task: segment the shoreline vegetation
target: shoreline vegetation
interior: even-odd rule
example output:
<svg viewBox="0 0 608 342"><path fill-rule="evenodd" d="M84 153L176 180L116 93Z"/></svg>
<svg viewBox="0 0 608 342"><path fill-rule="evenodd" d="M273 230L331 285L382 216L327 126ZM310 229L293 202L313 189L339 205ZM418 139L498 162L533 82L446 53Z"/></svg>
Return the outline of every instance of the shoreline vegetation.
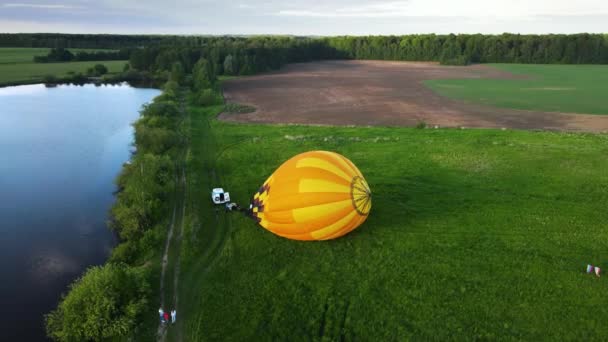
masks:
<svg viewBox="0 0 608 342"><path fill-rule="evenodd" d="M169 221L173 206L179 199L176 192L185 155L183 151L187 143L183 137L185 123L182 102L186 100L202 105L215 105L223 103L215 73L209 62L201 58L193 67L192 76L187 77L180 63L174 63L162 88L162 93L142 109L140 118L134 123L136 151L129 162L125 164L116 181L118 189L115 203L111 211L110 227L119 237L119 244L115 246L108 261L102 266L91 267L71 285L69 291L63 295L57 308L45 316L48 337L61 341L99 339L135 336L139 340L156 339L157 317L148 314L156 311L159 304L156 298L172 298L173 282L160 279L161 262L166 262L166 257L159 254L164 244L168 226L175 223ZM174 260L168 272L172 278L177 277ZM119 287L124 282L131 285L126 288ZM171 250L172 255L179 254L179 250Z"/></svg>
<svg viewBox="0 0 608 342"><path fill-rule="evenodd" d="M118 190L115 203L111 210L110 229L119 236L119 242L113 249L109 259L104 265L91 267L71 285L69 291L62 298L57 309L45 316L47 336L59 341L86 340L98 340L123 336L137 336L149 340L154 339L154 333L141 323L146 322L144 313L154 312L157 308L158 282L160 267L159 256L173 199L174 176L177 151L181 148L177 135L179 90L177 83L169 81L164 85L162 94L143 107L140 118L134 123L136 151L129 162L124 165L116 180Z"/></svg>

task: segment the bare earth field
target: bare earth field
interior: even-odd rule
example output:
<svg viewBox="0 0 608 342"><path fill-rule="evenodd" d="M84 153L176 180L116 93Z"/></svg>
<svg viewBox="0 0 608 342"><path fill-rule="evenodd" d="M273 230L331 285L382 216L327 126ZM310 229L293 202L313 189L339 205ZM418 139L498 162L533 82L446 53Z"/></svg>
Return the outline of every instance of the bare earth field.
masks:
<svg viewBox="0 0 608 342"><path fill-rule="evenodd" d="M442 79L493 78L504 79L523 78L485 65L458 67L441 66L435 63L370 61L325 61L312 63L292 64L277 72L230 80L224 82L224 92L227 102L252 105L257 108L256 112L244 114L221 114L219 119L242 122L319 124L330 125L358 125L413 126L422 121L430 125L438 125L442 127L474 127L559 130L574 131L608 132L608 116L516 110L477 105L442 97L423 85L424 80Z"/></svg>

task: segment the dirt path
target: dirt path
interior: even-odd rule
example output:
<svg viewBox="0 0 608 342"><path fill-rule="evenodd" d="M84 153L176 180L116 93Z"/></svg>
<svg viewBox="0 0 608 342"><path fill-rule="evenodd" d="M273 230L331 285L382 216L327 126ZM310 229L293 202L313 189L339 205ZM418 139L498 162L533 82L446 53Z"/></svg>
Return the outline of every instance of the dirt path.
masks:
<svg viewBox="0 0 608 342"><path fill-rule="evenodd" d="M224 206L210 206L205 200L201 203L200 199L188 199L188 201L198 200L196 203L188 203L188 212L192 206L196 210L208 211L207 220L201 223L200 229L204 229L204 238L197 240L197 245L202 252L193 263L189 263L188 270L180 280L181 288L180 298L187 298L187 303L182 304L182 310L186 316L177 322L183 326L183 340L198 340L205 334L201 327L201 322L209 312L205 312L205 304L202 300L201 284L205 283L210 270L220 259L221 253L233 230L232 217L235 213L224 213ZM192 152L203 159L201 164L197 166L203 174L192 180L198 188L210 190L215 187L225 186L221 169L218 165L218 161L225 149L221 150L208 118L201 113L197 113L196 124L192 123L192 136L199 144L203 142L204 150Z"/></svg>
<svg viewBox="0 0 608 342"><path fill-rule="evenodd" d="M441 66L435 63L372 61L324 61L289 65L280 71L226 81L224 85L224 93L228 102L251 105L257 108L256 112L244 114L222 114L219 119L242 122L348 125L414 126L420 121L443 127L465 127L535 129L577 131L608 132L608 116L518 110L492 107L466 103L440 96L424 85L422 81L437 79L470 79L485 78L510 79L527 77L508 73L486 65L476 65L465 67Z"/></svg>
<svg viewBox="0 0 608 342"><path fill-rule="evenodd" d="M179 293L180 263L180 259L181 243L183 235L186 210L185 200L187 183L186 174L186 168L185 165L182 169L182 183L184 191L183 196L181 218L181 223L177 238L177 249L178 253L176 259L175 265L175 269L173 279L174 284L173 285L173 307L177 309L179 306ZM175 334L176 339L178 342L182 342L182 333L181 324L175 326L176 333Z"/></svg>
<svg viewBox="0 0 608 342"><path fill-rule="evenodd" d="M160 282L160 300L161 306L166 312L175 309L179 314L178 307L179 298L178 293L180 264L179 257L185 214L185 203L186 187L185 154L183 151L177 163L174 204L173 213L169 227L162 259L162 264ZM177 341L181 341L181 335L180 325L172 325L160 323L157 330L157 341L164 341L167 339L168 329L170 327L174 330L173 335ZM180 100L180 113L183 122L186 114L183 96ZM183 143L186 138L182 132L181 137ZM171 289L166 288L167 282L172 285ZM165 300L170 297L170 301Z"/></svg>

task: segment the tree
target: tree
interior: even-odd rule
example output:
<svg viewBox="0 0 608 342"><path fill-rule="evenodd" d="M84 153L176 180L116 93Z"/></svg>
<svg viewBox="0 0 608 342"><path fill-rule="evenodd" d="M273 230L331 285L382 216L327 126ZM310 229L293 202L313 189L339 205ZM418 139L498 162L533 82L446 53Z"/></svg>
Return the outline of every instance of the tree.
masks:
<svg viewBox="0 0 608 342"><path fill-rule="evenodd" d="M63 48L58 48L54 49L51 49L46 59L50 62L68 62L74 59L74 56L70 51Z"/></svg>
<svg viewBox="0 0 608 342"><path fill-rule="evenodd" d="M101 64L96 64L94 67L95 73L98 77L99 76L106 74L108 71L107 67L105 65Z"/></svg>
<svg viewBox="0 0 608 342"><path fill-rule="evenodd" d="M203 89L196 94L195 101L196 104L202 106L208 106L220 104L222 103L222 99L221 96L211 89Z"/></svg>
<svg viewBox="0 0 608 342"><path fill-rule="evenodd" d="M56 76L52 75L45 75L43 78L43 82L46 84L52 84L57 83L57 79Z"/></svg>
<svg viewBox="0 0 608 342"><path fill-rule="evenodd" d="M165 197L170 193L173 177L173 163L168 155L159 156L143 151L164 150L170 144L176 141L175 133L157 126L141 131L140 121L136 125L136 143L138 147L138 153L131 163L125 166L117 180L117 184L120 189L116 202L111 211L112 217L111 228L117 232L123 241L137 240L162 217L164 205L166 205ZM169 120L163 117L154 119Z"/></svg>
<svg viewBox="0 0 608 342"><path fill-rule="evenodd" d="M130 267L123 264L107 264L89 268L84 275L73 283L70 287L70 292L62 298L57 308L45 317L47 335L57 341L77 341L110 339L129 336L134 330L141 315L146 308L147 302L146 298L150 291L146 277L142 270Z"/></svg>
<svg viewBox="0 0 608 342"><path fill-rule="evenodd" d="M252 62L250 57L248 56L250 55L245 55L243 58L243 62L238 64L242 66L240 69L240 75L250 75L254 73L255 73L254 67L252 66Z"/></svg>
<svg viewBox="0 0 608 342"><path fill-rule="evenodd" d="M137 49L132 52L129 60L129 64L135 69L140 70L152 70L157 56L159 53L159 48L145 48L143 49Z"/></svg>
<svg viewBox="0 0 608 342"><path fill-rule="evenodd" d="M163 92L158 98L157 96L157 101L162 101L164 102L169 101L175 103L173 102L177 100L177 95L179 91L179 85L177 82L173 81L167 81L163 86Z"/></svg>
<svg viewBox="0 0 608 342"><path fill-rule="evenodd" d="M182 83L185 77L185 71L183 66L181 62L175 62L172 64L170 80L176 82L180 85Z"/></svg>
<svg viewBox="0 0 608 342"><path fill-rule="evenodd" d="M223 66L224 70L224 74L229 75L234 75L235 73L234 60L233 56L229 54L230 55L227 55L224 61Z"/></svg>
<svg viewBox="0 0 608 342"><path fill-rule="evenodd" d="M193 71L193 80L195 89L201 90L202 89L211 88L215 85L216 79L213 69L211 65L205 58L200 58L194 66Z"/></svg>

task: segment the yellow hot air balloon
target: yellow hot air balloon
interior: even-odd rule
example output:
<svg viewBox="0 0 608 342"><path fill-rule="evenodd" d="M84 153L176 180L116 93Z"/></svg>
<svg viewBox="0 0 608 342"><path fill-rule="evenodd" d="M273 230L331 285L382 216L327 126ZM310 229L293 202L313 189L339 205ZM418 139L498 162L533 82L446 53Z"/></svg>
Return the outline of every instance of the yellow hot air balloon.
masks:
<svg viewBox="0 0 608 342"><path fill-rule="evenodd" d="M371 191L362 174L352 162L340 154L324 151L312 151L297 155L284 163L265 181L263 185L253 197L250 214L263 227L280 236L297 240L324 240L333 239L344 235L356 228L366 220L371 208Z"/></svg>

